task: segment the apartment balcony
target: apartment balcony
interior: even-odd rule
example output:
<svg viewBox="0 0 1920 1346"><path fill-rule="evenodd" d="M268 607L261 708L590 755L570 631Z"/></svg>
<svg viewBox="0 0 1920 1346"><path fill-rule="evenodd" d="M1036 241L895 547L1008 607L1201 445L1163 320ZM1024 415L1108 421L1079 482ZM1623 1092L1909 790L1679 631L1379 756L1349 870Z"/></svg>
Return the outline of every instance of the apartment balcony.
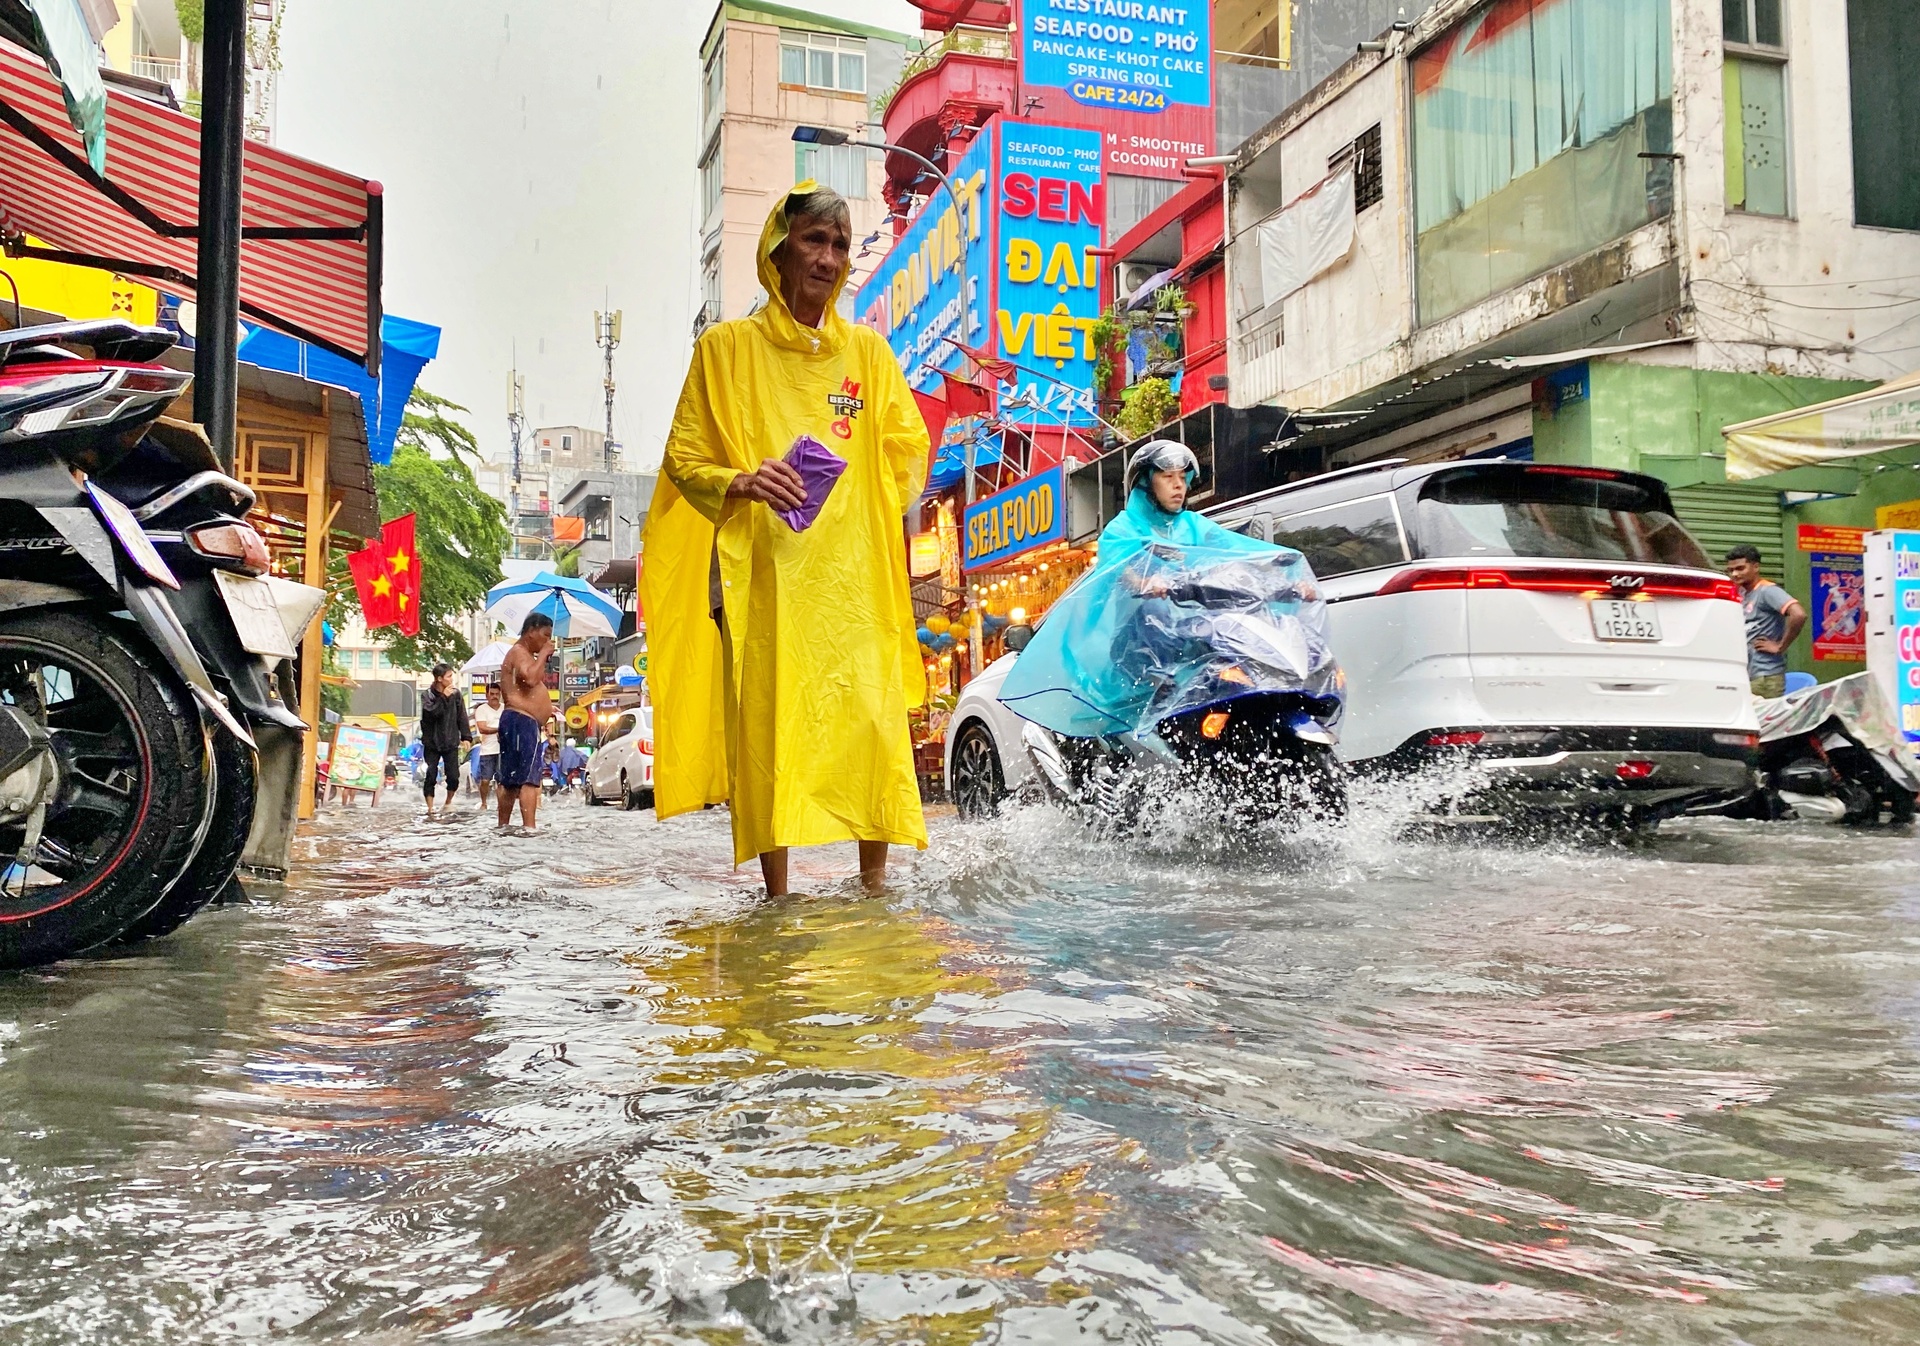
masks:
<svg viewBox="0 0 1920 1346"><path fill-rule="evenodd" d="M947 145L955 133L982 124L995 110L1010 113L1017 107L1017 67L1010 38L1006 30L957 27L907 61L900 84L875 100L888 140L941 163ZM887 199L896 203L902 191L924 173L922 166L898 154L887 159Z"/></svg>
<svg viewBox="0 0 1920 1346"><path fill-rule="evenodd" d="M179 86L184 78L182 62L178 59L149 55L136 55L131 58L130 73L139 77L153 80L173 86Z"/></svg>

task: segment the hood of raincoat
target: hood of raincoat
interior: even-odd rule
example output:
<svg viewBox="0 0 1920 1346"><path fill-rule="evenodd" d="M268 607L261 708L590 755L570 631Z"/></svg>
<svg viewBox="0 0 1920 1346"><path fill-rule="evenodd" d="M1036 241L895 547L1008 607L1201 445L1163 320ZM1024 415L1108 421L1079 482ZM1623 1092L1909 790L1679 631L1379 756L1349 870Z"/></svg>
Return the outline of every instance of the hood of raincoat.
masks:
<svg viewBox="0 0 1920 1346"><path fill-rule="evenodd" d="M850 275L850 262L843 267L828 300L822 326L818 330L801 325L793 315L782 292L779 268L772 255L786 239L789 231L788 202L805 197L821 188L815 180L809 179L799 183L773 207L763 227L757 251L757 277L769 297L766 306L753 316L775 343L789 349L811 353L819 351L835 352L843 348L850 338L850 324L838 313L838 302Z"/></svg>

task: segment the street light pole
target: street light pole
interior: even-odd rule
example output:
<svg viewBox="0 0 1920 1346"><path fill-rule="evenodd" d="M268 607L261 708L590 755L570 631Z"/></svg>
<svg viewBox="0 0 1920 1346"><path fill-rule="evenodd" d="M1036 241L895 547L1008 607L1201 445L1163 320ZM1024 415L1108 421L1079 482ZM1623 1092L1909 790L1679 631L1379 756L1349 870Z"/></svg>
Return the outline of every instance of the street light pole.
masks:
<svg viewBox="0 0 1920 1346"><path fill-rule="evenodd" d="M795 128L791 138L796 142L832 146L849 145L855 147L901 154L919 163L934 175L954 203L960 222L959 234L962 301L960 318L963 338L968 336L967 323L971 311L970 276L968 270L970 223L966 207L949 175L928 158L904 146L878 140L856 140L846 131L828 127L802 125ZM974 502L977 441L969 439L966 455L965 499L969 505ZM977 200L973 206L976 219L979 208Z"/></svg>

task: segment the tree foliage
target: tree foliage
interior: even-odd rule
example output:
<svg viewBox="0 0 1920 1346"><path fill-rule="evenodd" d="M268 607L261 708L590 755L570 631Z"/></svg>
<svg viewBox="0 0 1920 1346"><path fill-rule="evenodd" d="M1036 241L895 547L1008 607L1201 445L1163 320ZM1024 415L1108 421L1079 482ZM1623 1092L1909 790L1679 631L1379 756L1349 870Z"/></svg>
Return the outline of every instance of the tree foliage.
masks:
<svg viewBox="0 0 1920 1346"><path fill-rule="evenodd" d="M175 9L182 36L188 41L197 43L204 41L205 17L205 7L204 0L174 0Z"/></svg>
<svg viewBox="0 0 1920 1346"><path fill-rule="evenodd" d="M471 657L474 650L451 621L481 606L488 590L503 579L499 560L511 551L504 506L480 488L465 457L480 454L472 432L452 417L466 409L417 387L410 399L391 463L373 470L383 520L413 513L416 517L416 542L422 566L421 630L417 637L403 637L395 626L370 633L385 646L395 666L422 671L441 659L458 664ZM337 554L329 586L339 596L342 611L357 611L358 603L342 554Z"/></svg>

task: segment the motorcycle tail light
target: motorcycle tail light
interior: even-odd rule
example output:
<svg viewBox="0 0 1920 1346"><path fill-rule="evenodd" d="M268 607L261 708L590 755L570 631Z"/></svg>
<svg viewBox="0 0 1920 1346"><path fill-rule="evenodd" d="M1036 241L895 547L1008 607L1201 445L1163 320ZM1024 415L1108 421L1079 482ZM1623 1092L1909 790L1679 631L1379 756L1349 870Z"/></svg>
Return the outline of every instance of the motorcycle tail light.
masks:
<svg viewBox="0 0 1920 1346"><path fill-rule="evenodd" d="M249 572L257 575L266 573L270 565L270 557L265 541L253 527L242 522L204 526L190 531L185 535L189 545L199 555L240 561Z"/></svg>
<svg viewBox="0 0 1920 1346"><path fill-rule="evenodd" d="M1637 781L1649 779L1656 771L1656 763L1649 760L1635 759L1621 762L1615 769L1615 776L1622 781Z"/></svg>
<svg viewBox="0 0 1920 1346"><path fill-rule="evenodd" d="M1229 721L1229 712L1222 710L1207 713L1201 724L1201 732L1203 737L1209 740L1217 740L1224 731Z"/></svg>

